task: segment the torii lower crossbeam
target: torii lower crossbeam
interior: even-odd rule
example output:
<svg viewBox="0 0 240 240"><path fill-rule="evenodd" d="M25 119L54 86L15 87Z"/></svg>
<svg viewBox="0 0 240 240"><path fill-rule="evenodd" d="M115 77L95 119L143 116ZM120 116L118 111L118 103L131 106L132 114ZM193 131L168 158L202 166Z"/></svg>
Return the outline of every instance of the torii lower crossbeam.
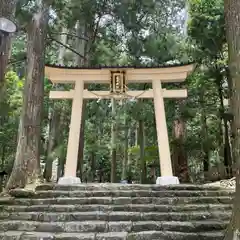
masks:
<svg viewBox="0 0 240 240"><path fill-rule="evenodd" d="M152 89L144 91L127 91L124 98L122 95L118 95L112 96L116 99L127 98L127 97L132 98L137 98L150 99L154 97L154 94ZM112 97L111 96L108 91L91 91L84 89L83 92L83 98L86 99L109 99ZM176 90L170 90L162 89L162 92L163 98L186 98L187 96L187 91L186 89ZM50 98L53 99L72 99L74 98L75 90L71 90L69 91L50 91Z"/></svg>

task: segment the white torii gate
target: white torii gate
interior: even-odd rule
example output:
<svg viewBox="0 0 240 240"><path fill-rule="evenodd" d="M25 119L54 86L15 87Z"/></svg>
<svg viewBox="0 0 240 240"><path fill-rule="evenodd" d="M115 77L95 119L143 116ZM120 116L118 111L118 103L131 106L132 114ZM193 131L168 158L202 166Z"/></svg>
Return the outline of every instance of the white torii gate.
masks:
<svg viewBox="0 0 240 240"><path fill-rule="evenodd" d="M72 99L72 105L71 120L69 129L69 133L65 171L64 177L59 180L59 184L73 184L80 183L80 179L76 177L77 163L80 134L80 129L82 114L83 99L98 99L100 95L103 98L126 98L130 96L137 98L154 98L154 104L158 144L158 148L160 160L161 177L157 179L157 184L175 184L179 183L178 178L173 176L168 134L166 120L164 104L164 98L187 98L187 89L173 90L167 90L162 88L162 83L181 82L185 81L187 76L193 69L193 64L163 67L141 67L137 68L125 67L82 68L68 68L60 66L45 66L45 75L55 84L62 83L67 84L71 83L75 84L75 88L69 91L50 91L50 99ZM84 88L84 83L97 83L110 84L113 88L113 92L107 91L90 91ZM125 88L128 83L152 83L152 89L144 91L129 91ZM117 89L116 82L120 81L120 88Z"/></svg>

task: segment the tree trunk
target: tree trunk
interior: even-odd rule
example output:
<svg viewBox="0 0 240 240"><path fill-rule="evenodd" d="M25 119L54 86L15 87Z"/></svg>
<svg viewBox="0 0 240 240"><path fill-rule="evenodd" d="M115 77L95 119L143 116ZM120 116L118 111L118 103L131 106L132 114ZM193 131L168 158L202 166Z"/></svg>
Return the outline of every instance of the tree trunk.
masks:
<svg viewBox="0 0 240 240"><path fill-rule="evenodd" d="M203 168L204 174L209 172L209 156L208 139L208 131L206 119L206 115L203 113L202 112L201 120L201 124L202 138L203 136L202 143L202 147L203 163Z"/></svg>
<svg viewBox="0 0 240 240"><path fill-rule="evenodd" d="M139 144L139 129L137 124L136 123L135 130L135 146L138 146Z"/></svg>
<svg viewBox="0 0 240 240"><path fill-rule="evenodd" d="M60 122L60 112L56 111L56 109L53 109L52 116L50 120L50 127L47 152L47 157L44 174L44 179L45 177L46 181L50 182L52 177L52 171L53 159L52 155L53 151L57 144L57 137L60 130L59 126Z"/></svg>
<svg viewBox="0 0 240 240"><path fill-rule="evenodd" d="M58 60L60 65L64 65L64 59L66 51L66 48L64 46L60 45L59 49ZM63 27L61 32L63 33L67 33L66 34L62 34L60 38L61 38L60 41L64 44L62 45L67 45L68 41L67 32L68 34L68 29L64 27Z"/></svg>
<svg viewBox="0 0 240 240"><path fill-rule="evenodd" d="M186 128L184 120L180 117L178 119L174 121L173 133L174 137L173 150L173 158L174 170L174 174L179 177L180 182L184 183L188 183L189 181L188 162L187 155L184 144L185 138L185 134Z"/></svg>
<svg viewBox="0 0 240 240"><path fill-rule="evenodd" d="M75 63L79 66L85 65L89 65L90 63L91 56L93 53L93 45L96 39L96 33L98 32L98 28L99 28L98 24L96 22L96 26L94 26L95 22L95 17L93 13L92 17L92 21L87 22L78 21L77 26L77 36L79 37L77 41L77 51L83 55L85 59L83 59L79 56L76 57L76 61ZM80 175L79 177L82 178L83 165L84 151L84 137L85 133L84 132L86 119L85 118L85 114L86 104L87 106L86 100L83 101L82 112L82 117L80 131L80 135L78 153L78 167ZM79 38L84 35L90 40L87 41Z"/></svg>
<svg viewBox="0 0 240 240"><path fill-rule="evenodd" d="M145 129L144 122L145 121L141 120L139 122L139 132L140 137L139 141L140 153L140 173L141 171L140 178L140 182L141 184L145 184L146 183L147 175L147 169L145 157Z"/></svg>
<svg viewBox="0 0 240 240"><path fill-rule="evenodd" d="M127 115L125 112L124 121L124 156L122 168L122 175L121 179L124 180L128 179L127 178L128 166L128 145L129 139L128 141L129 133L129 129L127 121Z"/></svg>
<svg viewBox="0 0 240 240"><path fill-rule="evenodd" d="M3 144L2 149L1 163L0 164L1 164L0 167L0 172L4 173L3 172L5 171L4 166L5 162L6 146L7 145ZM0 177L0 194L3 190L4 180L4 175L3 173Z"/></svg>
<svg viewBox="0 0 240 240"><path fill-rule="evenodd" d="M78 150L78 165L77 167L78 171L78 176L81 180L83 176L83 169L84 151L84 146L85 142L84 140L85 130L84 132L85 126L85 116L86 104L87 106L86 100L83 100L82 111L82 116L80 130L80 136Z"/></svg>
<svg viewBox="0 0 240 240"><path fill-rule="evenodd" d="M53 160L52 155L53 152L55 147L57 146L57 142L59 142L59 135L61 127L61 122L60 120L63 113L57 109L55 102L53 102L53 107L49 125L49 133L47 151L47 155L45 167L44 172L44 177L48 182L51 181L52 175ZM64 65L64 58L66 50L63 46L60 46L59 53L58 57L60 65ZM60 41L65 45L67 44L67 35L62 34L61 37ZM66 33L68 32L66 28L63 28L62 32ZM55 87L58 88L58 86ZM58 165L60 165L59 162Z"/></svg>
<svg viewBox="0 0 240 240"><path fill-rule="evenodd" d="M87 104L86 100L83 100L82 112L82 116L80 130L80 135L78 151L78 171L80 179L82 179L83 175L83 168L84 150L84 143L85 143L84 139L85 131L84 132L85 124L85 114L86 104ZM76 45L76 49L81 55L85 56L86 54L85 50L86 48L86 41L81 39L80 40L81 36L85 35L86 29L85 24L80 21L77 21L77 33L76 35L80 38L77 38ZM81 66L82 66L86 63L88 64L88 62L83 61L85 60L78 55L77 55L75 59L75 64L80 67Z"/></svg>
<svg viewBox="0 0 240 240"><path fill-rule="evenodd" d="M218 89L218 93L220 101L220 112L221 120L224 120L223 121L224 135L223 139L224 143L224 167L225 165L227 175L229 178L232 177L232 154L231 156L232 150L230 144L229 133L228 120L226 116L225 115L224 99L223 96L222 83L221 79L219 79L217 78L216 80ZM222 144L222 138L220 138L220 144ZM222 132L222 128L220 128L221 134ZM220 74L219 78L221 77L221 75ZM221 122L222 125L222 121ZM222 134L221 135L222 137Z"/></svg>
<svg viewBox="0 0 240 240"><path fill-rule="evenodd" d="M199 97L199 101L201 110L201 130L202 144L201 149L202 147L203 166L204 176L208 173L209 169L209 155L208 138L208 131L207 122L207 118L205 110L204 94L204 90L202 89L200 89Z"/></svg>
<svg viewBox="0 0 240 240"><path fill-rule="evenodd" d="M4 36L0 36L0 96L3 96L4 91L5 75L9 57L10 53L11 43L11 36ZM8 19L13 21L14 19L15 10L16 6L17 0L0 0L0 17L4 17ZM1 102L1 98L0 100Z"/></svg>
<svg viewBox="0 0 240 240"><path fill-rule="evenodd" d="M231 76L229 67L226 67L225 72L226 70L226 75L228 86L228 100L229 110L228 112L232 118L233 112L233 81ZM233 142L234 129L233 126L233 121L230 120L229 123L230 127L229 135L230 147L232 150ZM232 164L234 160L232 155Z"/></svg>
<svg viewBox="0 0 240 240"><path fill-rule="evenodd" d="M233 115L233 160L237 163L236 180L236 191L233 208L232 218L225 236L225 240L240 240L240 54L239 56L240 48L240 11L240 0L224 0L225 7L225 11L226 27L228 46L229 56L229 66L233 89L232 95L233 109L232 107Z"/></svg>
<svg viewBox="0 0 240 240"><path fill-rule="evenodd" d="M224 116L223 122L224 120L224 166L225 164L226 171L228 178L231 178L233 173L232 170L232 151L230 143L229 134L228 122L226 118Z"/></svg>
<svg viewBox="0 0 240 240"><path fill-rule="evenodd" d="M129 150L128 154L127 167L127 179L130 184L132 181L132 154ZM134 146L134 138L135 136L134 127L132 126L129 127L128 136L128 148L132 148L130 147Z"/></svg>
<svg viewBox="0 0 240 240"><path fill-rule="evenodd" d="M96 160L95 153L96 152L92 151L90 156L91 162L90 161L91 167L91 180L93 183L96 177Z"/></svg>
<svg viewBox="0 0 240 240"><path fill-rule="evenodd" d="M117 143L116 144L117 132L116 115L116 99L112 98L114 99L111 99L112 103L112 120L111 141L111 181L112 183L116 183L117 178L116 174L117 166L116 167L117 161L117 151L116 147Z"/></svg>
<svg viewBox="0 0 240 240"><path fill-rule="evenodd" d="M20 122L18 143L16 156L12 173L6 187L7 190L18 187L25 187L26 184L33 183L40 177L40 144L41 124L43 108L44 84L44 72L45 50L45 42L46 32L49 14L49 6L45 3L41 2L38 10L33 15L31 22L28 27L27 56L27 67L25 85L24 90L22 114Z"/></svg>
<svg viewBox="0 0 240 240"><path fill-rule="evenodd" d="M83 60L80 56L76 56L75 62L77 66L87 65L91 65L90 64L91 57L94 51L93 46L96 40L96 36L99 28L99 23L95 23L95 16L96 15L92 14L92 21L87 22L87 23L80 20L77 23L77 35L78 37L76 47L77 51L83 55L84 59ZM82 112L82 117L80 131L80 135L78 153L78 167L79 177L82 178L83 165L84 151L84 137L85 133L84 132L86 118L85 120L86 104L87 106L86 100L83 101ZM87 37L89 39L88 41L80 39L83 35Z"/></svg>
<svg viewBox="0 0 240 240"><path fill-rule="evenodd" d="M82 36L85 35L85 24L80 21L77 21L77 25L76 34L78 37L76 40L76 48L77 52L81 54L83 56L85 56L85 50L86 40L81 39ZM76 55L75 59L75 63L77 66L81 66L84 65L84 59L78 55Z"/></svg>
<svg viewBox="0 0 240 240"><path fill-rule="evenodd" d="M147 172L146 168L145 153L145 137L144 122L143 120L139 120L139 142L140 158L140 183L142 184L146 183L146 176Z"/></svg>
<svg viewBox="0 0 240 240"><path fill-rule="evenodd" d="M135 159L135 164L134 169L135 167L136 171L135 179L139 179L141 178L141 174L139 174L141 170L141 161L140 163L141 159L140 138L140 134L139 121L136 121L135 130L135 147L138 147L139 149L139 157Z"/></svg>

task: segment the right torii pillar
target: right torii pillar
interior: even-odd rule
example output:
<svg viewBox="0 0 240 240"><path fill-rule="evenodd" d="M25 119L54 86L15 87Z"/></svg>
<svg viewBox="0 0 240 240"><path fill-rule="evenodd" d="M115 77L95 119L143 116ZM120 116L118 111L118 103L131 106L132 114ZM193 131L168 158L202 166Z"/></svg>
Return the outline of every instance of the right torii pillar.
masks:
<svg viewBox="0 0 240 240"><path fill-rule="evenodd" d="M156 126L158 145L159 156L160 160L160 167L161 177L157 177L156 184L165 185L175 184L179 184L179 180L178 177L173 176L171 157L170 150L168 133L164 103L163 92L161 80L153 80L152 82L154 105L155 112Z"/></svg>

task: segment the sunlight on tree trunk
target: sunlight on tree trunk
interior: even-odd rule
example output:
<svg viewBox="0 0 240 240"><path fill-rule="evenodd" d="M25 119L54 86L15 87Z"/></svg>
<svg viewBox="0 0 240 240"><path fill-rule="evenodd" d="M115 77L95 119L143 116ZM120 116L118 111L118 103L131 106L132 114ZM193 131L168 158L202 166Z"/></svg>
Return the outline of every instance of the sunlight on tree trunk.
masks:
<svg viewBox="0 0 240 240"><path fill-rule="evenodd" d="M18 187L24 187L28 184L32 184L36 183L41 174L40 169L40 143L41 125L43 108L44 82L44 69L45 47L45 41L49 12L49 6L45 3L40 3L39 9L40 10L33 14L31 22L28 27L27 63L27 67L24 94L22 114L20 124L18 142L17 151L13 169L6 187L7 190Z"/></svg>
<svg viewBox="0 0 240 240"><path fill-rule="evenodd" d="M234 201L232 217L226 234L224 240L240 240L240 177L240 54L239 56L240 48L240 11L240 0L225 0L225 12L226 26L228 46L229 58L229 66L230 74L232 81L233 90L232 94L233 107L232 105L233 117L233 160L237 163L236 184L236 192Z"/></svg>

